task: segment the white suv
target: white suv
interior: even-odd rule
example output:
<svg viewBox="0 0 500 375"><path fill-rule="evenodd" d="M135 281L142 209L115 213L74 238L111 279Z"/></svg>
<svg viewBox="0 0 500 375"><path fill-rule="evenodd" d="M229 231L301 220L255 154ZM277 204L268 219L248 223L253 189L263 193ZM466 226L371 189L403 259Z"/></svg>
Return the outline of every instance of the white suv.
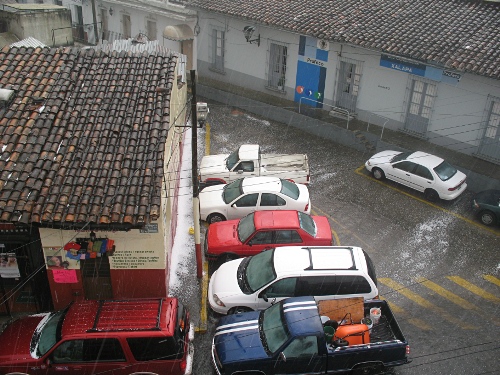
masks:
<svg viewBox="0 0 500 375"><path fill-rule="evenodd" d="M283 299L296 296L314 296L316 300L353 297L363 297L367 299L378 298L378 291L376 281L375 268L368 254L358 247L326 246L307 247L295 246L285 246L263 252L254 256L235 260L222 264L217 271L213 273L210 281L208 295L211 308L216 312L222 314L229 314L253 310L262 310Z"/></svg>

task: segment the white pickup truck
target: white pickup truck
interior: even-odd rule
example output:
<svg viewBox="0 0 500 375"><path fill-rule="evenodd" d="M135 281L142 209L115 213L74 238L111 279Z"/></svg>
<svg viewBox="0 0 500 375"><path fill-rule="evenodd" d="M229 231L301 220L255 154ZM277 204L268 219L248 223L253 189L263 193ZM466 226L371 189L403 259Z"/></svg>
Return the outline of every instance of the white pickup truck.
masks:
<svg viewBox="0 0 500 375"><path fill-rule="evenodd" d="M261 154L259 145L251 144L246 145L242 145L236 150L230 154L209 155L202 158L200 168L199 180L201 189L207 186L228 183L237 179L245 177L264 176L271 176L289 180L297 183L308 184L310 181L308 159L306 154Z"/></svg>

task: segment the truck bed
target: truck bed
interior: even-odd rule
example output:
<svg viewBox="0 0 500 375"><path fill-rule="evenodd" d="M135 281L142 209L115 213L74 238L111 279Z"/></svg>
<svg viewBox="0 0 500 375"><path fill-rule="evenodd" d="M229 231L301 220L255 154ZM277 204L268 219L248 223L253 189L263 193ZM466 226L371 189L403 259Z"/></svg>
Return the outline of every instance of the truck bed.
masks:
<svg viewBox="0 0 500 375"><path fill-rule="evenodd" d="M308 162L306 154L262 154L260 162L263 169L269 171L292 170L308 171Z"/></svg>

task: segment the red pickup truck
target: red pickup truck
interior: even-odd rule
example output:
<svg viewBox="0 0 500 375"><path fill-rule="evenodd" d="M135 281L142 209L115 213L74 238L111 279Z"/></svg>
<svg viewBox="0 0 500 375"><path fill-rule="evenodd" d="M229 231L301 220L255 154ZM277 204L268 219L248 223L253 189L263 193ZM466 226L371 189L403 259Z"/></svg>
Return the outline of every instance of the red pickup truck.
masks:
<svg viewBox="0 0 500 375"><path fill-rule="evenodd" d="M241 219L212 223L205 234L205 254L207 259L212 261L219 260L223 262L241 257L251 256L268 249L283 246L306 245L328 246L333 245L331 228L327 218L322 216L311 216L303 212L283 210L285 211L258 211L250 214Z"/></svg>

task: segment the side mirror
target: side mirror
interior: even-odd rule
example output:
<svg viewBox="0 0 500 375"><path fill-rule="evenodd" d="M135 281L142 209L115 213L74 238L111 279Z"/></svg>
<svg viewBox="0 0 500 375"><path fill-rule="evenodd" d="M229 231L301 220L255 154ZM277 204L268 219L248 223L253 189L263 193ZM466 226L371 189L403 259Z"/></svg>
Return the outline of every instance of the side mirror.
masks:
<svg viewBox="0 0 500 375"><path fill-rule="evenodd" d="M266 302L268 302L268 298L266 294L264 292L260 297Z"/></svg>
<svg viewBox="0 0 500 375"><path fill-rule="evenodd" d="M243 169L238 169L237 173L240 174L244 173L243 172Z"/></svg>

